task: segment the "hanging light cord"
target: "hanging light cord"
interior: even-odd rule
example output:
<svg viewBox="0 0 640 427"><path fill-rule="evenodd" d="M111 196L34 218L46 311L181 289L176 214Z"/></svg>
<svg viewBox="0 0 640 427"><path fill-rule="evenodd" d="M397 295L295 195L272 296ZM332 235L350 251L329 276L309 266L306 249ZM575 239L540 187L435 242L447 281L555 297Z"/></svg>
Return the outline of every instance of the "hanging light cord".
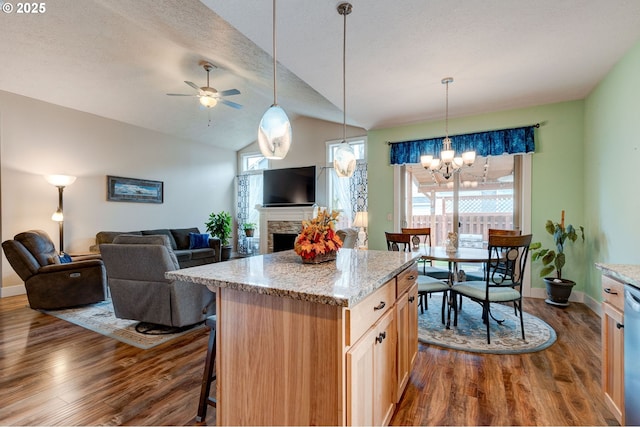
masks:
<svg viewBox="0 0 640 427"><path fill-rule="evenodd" d="M347 15L350 10L348 7L345 7L343 15L343 59L342 57L343 63L343 142L346 142L346 25Z"/></svg>
<svg viewBox="0 0 640 427"><path fill-rule="evenodd" d="M445 137L448 138L448 94L449 86L449 82L447 79L446 84L446 94L445 121Z"/></svg>
<svg viewBox="0 0 640 427"><path fill-rule="evenodd" d="M272 25L273 29L272 33L273 41L272 39L273 47L273 66L274 70L273 77L274 97L274 101L273 105L277 105L277 80L276 75L277 71L276 52L276 0L273 0L273 21Z"/></svg>

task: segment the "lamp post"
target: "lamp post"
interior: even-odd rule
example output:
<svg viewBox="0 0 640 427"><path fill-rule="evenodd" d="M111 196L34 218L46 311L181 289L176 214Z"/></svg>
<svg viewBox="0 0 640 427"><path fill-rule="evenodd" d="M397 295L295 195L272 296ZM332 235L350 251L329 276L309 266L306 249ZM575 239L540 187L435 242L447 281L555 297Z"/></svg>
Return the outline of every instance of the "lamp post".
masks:
<svg viewBox="0 0 640 427"><path fill-rule="evenodd" d="M58 189L58 207L50 219L59 223L59 252L62 256L64 252L64 225L63 202L63 191L65 187L74 183L76 179L76 176L62 175L48 175L44 177L48 183L57 187Z"/></svg>

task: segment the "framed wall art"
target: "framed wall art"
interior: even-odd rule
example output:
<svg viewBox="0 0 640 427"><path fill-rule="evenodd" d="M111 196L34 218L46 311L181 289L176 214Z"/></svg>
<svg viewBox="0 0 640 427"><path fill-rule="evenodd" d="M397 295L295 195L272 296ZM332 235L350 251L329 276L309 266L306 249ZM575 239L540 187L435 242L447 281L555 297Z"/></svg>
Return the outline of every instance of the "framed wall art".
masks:
<svg viewBox="0 0 640 427"><path fill-rule="evenodd" d="M107 201L150 203L163 203L163 181L157 181L149 180L112 176L107 176Z"/></svg>

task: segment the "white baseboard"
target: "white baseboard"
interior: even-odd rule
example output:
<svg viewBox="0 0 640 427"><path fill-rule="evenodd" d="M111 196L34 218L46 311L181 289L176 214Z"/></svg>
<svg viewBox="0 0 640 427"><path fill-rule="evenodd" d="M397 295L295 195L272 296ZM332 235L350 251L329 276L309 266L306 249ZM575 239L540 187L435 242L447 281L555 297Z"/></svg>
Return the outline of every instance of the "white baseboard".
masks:
<svg viewBox="0 0 640 427"><path fill-rule="evenodd" d="M583 303L599 316L601 317L601 303L595 300L590 296L581 291L573 291L570 296L569 301L572 302ZM530 297L534 298L547 299L546 288L531 288Z"/></svg>
<svg viewBox="0 0 640 427"><path fill-rule="evenodd" d="M26 294L26 289L23 283L22 285L18 285L6 287L0 287L0 298L2 298Z"/></svg>

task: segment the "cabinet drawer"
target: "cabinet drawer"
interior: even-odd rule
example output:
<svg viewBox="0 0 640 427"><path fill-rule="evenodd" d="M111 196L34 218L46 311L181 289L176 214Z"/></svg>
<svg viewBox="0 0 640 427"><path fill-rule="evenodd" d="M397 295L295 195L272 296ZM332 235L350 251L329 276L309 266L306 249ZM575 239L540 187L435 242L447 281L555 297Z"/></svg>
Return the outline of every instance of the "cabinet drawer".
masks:
<svg viewBox="0 0 640 427"><path fill-rule="evenodd" d="M378 319L392 307L395 301L396 281L395 277L385 284L352 308L346 310L346 345L351 345L357 341L362 335L378 321Z"/></svg>
<svg viewBox="0 0 640 427"><path fill-rule="evenodd" d="M622 311L624 310L624 284L618 281L607 276L602 275L602 288L603 302L607 302L618 309Z"/></svg>
<svg viewBox="0 0 640 427"><path fill-rule="evenodd" d="M397 286L396 299L412 286L415 284L418 276L418 271L416 262L414 264L406 269L397 276Z"/></svg>

